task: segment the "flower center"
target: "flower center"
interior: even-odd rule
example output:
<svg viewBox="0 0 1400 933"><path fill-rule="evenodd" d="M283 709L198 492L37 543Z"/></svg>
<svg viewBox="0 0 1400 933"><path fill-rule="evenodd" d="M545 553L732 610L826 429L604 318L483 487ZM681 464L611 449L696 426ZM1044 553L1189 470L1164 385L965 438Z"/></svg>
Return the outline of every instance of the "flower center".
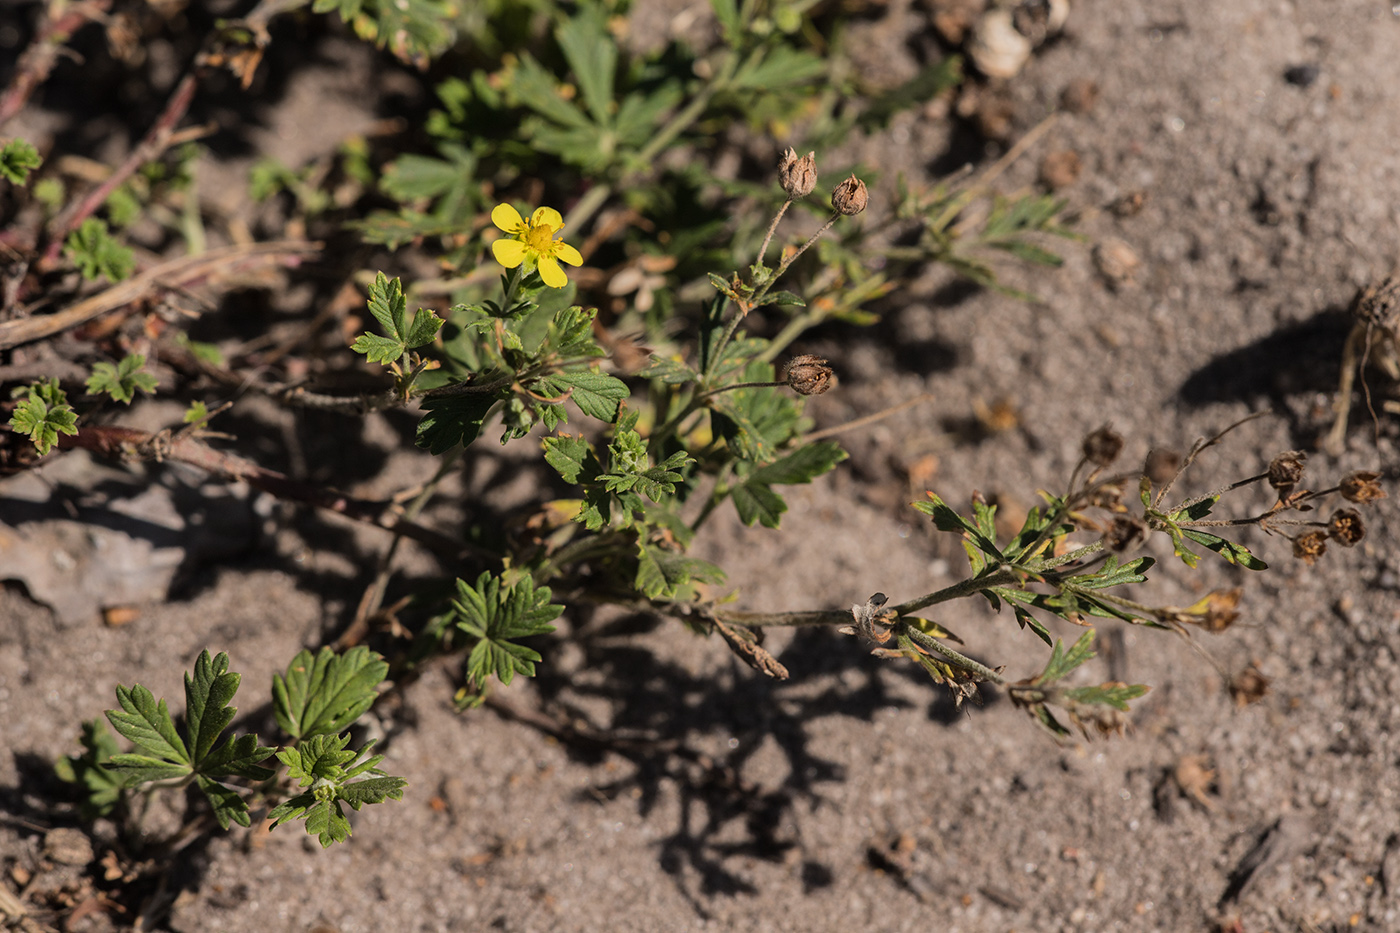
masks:
<svg viewBox="0 0 1400 933"><path fill-rule="evenodd" d="M553 228L547 224L530 227L525 236L525 244L529 250L545 255L553 255Z"/></svg>

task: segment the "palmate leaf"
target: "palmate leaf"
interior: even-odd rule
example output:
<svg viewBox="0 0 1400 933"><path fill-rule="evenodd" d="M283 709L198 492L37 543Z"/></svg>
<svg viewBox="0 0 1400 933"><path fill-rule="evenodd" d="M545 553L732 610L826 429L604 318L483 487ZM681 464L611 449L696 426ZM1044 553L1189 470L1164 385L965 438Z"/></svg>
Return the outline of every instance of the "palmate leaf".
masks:
<svg viewBox="0 0 1400 933"><path fill-rule="evenodd" d="M650 599L675 598L682 595L680 591L694 580L710 583L720 583L727 577L720 568L706 561L687 557L669 550L638 542L637 549L638 568L634 581L637 590Z"/></svg>
<svg viewBox="0 0 1400 933"><path fill-rule="evenodd" d="M246 805L234 790L223 786L218 779L232 774L260 781L269 779L274 772L257 764L275 751L258 745L256 735L230 736L218 741L237 711L227 705L237 691L241 676L228 671L228 655L221 653L212 659L206 648L196 661L194 671L185 674L186 722L183 737L177 729L164 698L158 702L146 687L115 688L122 711L108 710L106 716L116 731L137 746L141 753L113 755L108 767L124 775L128 784L194 777L214 808L216 819L225 830L232 821L246 827L251 824Z"/></svg>
<svg viewBox="0 0 1400 933"><path fill-rule="evenodd" d="M496 403L510 395L505 389L497 392L475 392L452 396L426 398L421 404L426 413L417 426L415 443L435 455L443 453L458 444L469 446L479 435L485 420Z"/></svg>
<svg viewBox="0 0 1400 933"><path fill-rule="evenodd" d="M366 356L367 361L388 365L396 363L407 351L432 342L444 322L430 310L419 308L410 324L406 319L406 304L400 278L389 279L380 271L370 289L368 308L384 332L383 336L365 333L352 344L353 350Z"/></svg>
<svg viewBox="0 0 1400 933"><path fill-rule="evenodd" d="M847 457L846 452L833 442L826 441L804 446L776 461L754 471L739 485L730 490L730 496L742 521L751 527L756 520L765 527L778 528L781 514L788 508L781 496L771 488L775 485L804 484L827 472Z"/></svg>
<svg viewBox="0 0 1400 933"><path fill-rule="evenodd" d="M78 785L85 795L79 805L84 819L89 821L109 814L114 811L119 803L124 782L121 776L107 766L111 758L120 752L117 744L101 718L82 723L81 743L84 749L81 755L60 757L54 764L55 775L66 783Z"/></svg>
<svg viewBox="0 0 1400 933"><path fill-rule="evenodd" d="M59 386L59 379L54 379L15 389L13 397L28 394L17 406L8 425L16 432L29 436L40 456L46 455L57 442L59 433L77 435L77 414L67 402L66 395Z"/></svg>
<svg viewBox="0 0 1400 933"><path fill-rule="evenodd" d="M283 731L295 740L304 740L314 736L336 734L347 728L372 705L377 696L376 688L388 672L389 665L381 657L364 646L357 646L340 656L328 647L323 647L315 657L307 650L300 651L288 666L285 677L274 673L273 693L276 718Z"/></svg>
<svg viewBox="0 0 1400 933"><path fill-rule="evenodd" d="M304 819L308 834L318 836L323 848L349 839L351 827L340 804L345 803L357 811L365 804L401 799L406 782L403 778L386 775L376 767L384 760L380 754L355 764L374 746L373 740L355 752L345 750L351 736L345 734L337 736L318 735L295 747L283 748L277 756L287 767L289 776L307 790L285 801L268 813L274 827L296 819ZM365 774L375 775L362 780L353 780Z"/></svg>
<svg viewBox="0 0 1400 933"><path fill-rule="evenodd" d="M561 613L564 606L548 602L552 593L548 587L536 588L528 575L510 587L503 587L499 577L484 571L473 585L457 579L458 598L452 602L455 627L467 635L471 650L467 664L468 679L480 688L493 673L502 683L509 685L516 673L533 677L535 664L542 657L533 650L511 640L553 632L555 626L548 624Z"/></svg>
<svg viewBox="0 0 1400 933"><path fill-rule="evenodd" d="M159 382L152 374L144 371L146 357L142 354L129 354L116 365L106 362L98 362L94 364L92 375L85 381L89 395L109 394L116 401L130 404L137 391L152 395Z"/></svg>
<svg viewBox="0 0 1400 933"><path fill-rule="evenodd" d="M457 15L456 6L448 0L314 0L313 11L318 13L335 12L363 39L389 50L403 61L421 66L449 49L457 37L454 22Z"/></svg>

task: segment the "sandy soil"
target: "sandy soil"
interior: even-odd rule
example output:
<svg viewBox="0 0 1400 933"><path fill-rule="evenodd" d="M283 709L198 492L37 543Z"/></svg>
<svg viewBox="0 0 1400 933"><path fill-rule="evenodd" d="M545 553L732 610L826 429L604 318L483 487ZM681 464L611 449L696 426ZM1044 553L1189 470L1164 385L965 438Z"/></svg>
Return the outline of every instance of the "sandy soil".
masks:
<svg viewBox="0 0 1400 933"><path fill-rule="evenodd" d="M1243 931L1400 930L1400 496L1368 512L1369 540L1309 567L1291 559L1284 539L1246 538L1273 569L1247 577L1217 561L1190 575L1163 560L1150 596L1178 603L1215 586L1246 586L1242 622L1201 644L1215 666L1178 637L1106 626L1090 676L1153 684L1126 739L1056 746L997 693L961 710L903 667L866 657L854 639L827 632L772 633L769 646L794 676L776 684L737 664L722 645L656 620L569 613L538 680L499 693L523 717L543 705L572 724L626 738L609 746L549 735L499 709L455 715L447 673L435 670L374 711L392 772L409 778L407 799L361 812L352 843L324 852L298 831L230 832L196 842L151 903L170 905L162 929L196 930L701 930L1198 931L1223 916ZM1057 271L1007 269L1010 283L1041 295L1038 305L949 285L942 271L915 282L880 327L859 333L822 331L807 348L839 363L843 386L809 408L827 426L926 391L935 397L908 419L844 436L853 457L834 474L793 494L780 531L752 531L720 518L700 538L697 555L722 563L749 609L845 607L879 590L903 600L959 578L963 559L911 509L903 469L932 453L938 462L928 486L961 507L975 488L1022 507L1065 482L1085 432L1111 421L1137 459L1152 445L1181 447L1264 407L1280 416L1249 423L1189 475L1196 491L1260 471L1277 451L1310 445L1327 422L1351 296L1400 256L1400 19L1380 0L1076 1L1066 31L1009 84L1019 133L1039 123L1074 80L1096 81L1100 96L1088 113L1066 113L1004 181L1032 185L1045 152L1073 149L1084 167L1069 196L1086 236ZM140 473L92 465L72 453L41 473L0 482L0 507L36 551L63 547L62 501L81 507L75 524L147 543L149 563L172 568L174 591L116 629L79 601L60 613L12 586L0 592L0 866L34 865L56 813L50 761L76 749L77 724L113 704L112 685L140 682L169 697L200 648L228 651L244 679L242 712L266 720L269 678L295 651L343 625L373 571L384 538L167 469ZM350 433L368 494L429 469L427 460L388 454L404 425L374 417L356 437L346 423L266 411L263 445L300 445L314 474ZM915 112L847 152L885 170L876 197L893 190L894 168L943 169L954 138L946 123ZM981 657L1028 677L1043 661L1044 647L1010 619L969 604L941 616ZM916 67L926 9L896 2L864 26L894 82ZM1394 418L1377 441L1362 424L1341 456L1313 455L1314 476L1397 464ZM299 121L345 66L332 55L296 75L266 132ZM1142 258L1135 282L1111 289L1090 261L1094 243L1121 238ZM1003 399L1019 412L1019 426L972 441L957 430L980 404ZM1261 702L1237 708L1220 677L1254 665L1273 683ZM437 570L426 555L407 549L395 591ZM1135 191L1147 195L1141 211L1124 217L1106 208ZM154 484L170 509L130 505ZM1318 68L1306 87L1285 78L1298 65ZM449 500L487 481L471 477L446 490Z"/></svg>

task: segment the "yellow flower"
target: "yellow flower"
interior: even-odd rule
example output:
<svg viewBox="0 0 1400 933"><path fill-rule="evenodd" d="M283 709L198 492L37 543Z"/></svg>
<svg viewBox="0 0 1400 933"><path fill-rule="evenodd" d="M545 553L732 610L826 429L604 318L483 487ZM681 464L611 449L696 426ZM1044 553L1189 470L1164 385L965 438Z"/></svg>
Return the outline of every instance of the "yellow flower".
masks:
<svg viewBox="0 0 1400 933"><path fill-rule="evenodd" d="M561 215L554 208L540 207L534 211L527 223L515 208L505 203L496 206L491 213L492 222L511 237L496 240L492 245L493 256L502 266L513 269L525 264L527 269L537 267L545 284L553 288L564 288L568 279L559 264L559 260L574 266L582 265L582 257L574 247L554 238L564 225Z"/></svg>

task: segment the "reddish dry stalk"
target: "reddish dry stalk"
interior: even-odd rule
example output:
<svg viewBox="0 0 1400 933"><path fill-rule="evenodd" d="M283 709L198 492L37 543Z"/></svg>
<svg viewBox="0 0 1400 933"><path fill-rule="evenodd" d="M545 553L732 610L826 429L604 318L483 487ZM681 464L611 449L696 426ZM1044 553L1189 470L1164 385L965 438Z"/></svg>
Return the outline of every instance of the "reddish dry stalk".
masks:
<svg viewBox="0 0 1400 933"><path fill-rule="evenodd" d="M103 18L111 4L111 0L89 0L89 2L68 5L62 14L56 17L51 15L58 4L49 2L35 37L20 57L17 69L9 85L0 97L0 127L23 109L35 89L47 79L58 59L62 45L71 35L88 22Z"/></svg>
<svg viewBox="0 0 1400 933"><path fill-rule="evenodd" d="M142 273L55 313L0 323L0 351L49 337L140 299L150 290L164 287L187 288L205 279L228 272L279 264L294 265L302 258L319 252L322 244L305 241L275 241L218 248L196 256L185 256L154 266Z"/></svg>
<svg viewBox="0 0 1400 933"><path fill-rule="evenodd" d="M192 71L184 77L172 95L159 119L125 161L79 203L54 220L50 227L50 241L40 264L41 271L51 268L58 260L63 248L65 238L97 210L117 187L130 177L143 165L159 156L170 143L176 125L188 110L198 85L196 74Z"/></svg>
<svg viewBox="0 0 1400 933"><path fill-rule="evenodd" d="M413 539L444 555L458 557L470 549L464 543L400 517L394 503L359 499L328 488L298 481L237 456L219 451L190 436L158 434L127 428L104 426L83 426L75 436L60 435L59 448L81 448L103 456L126 461L172 461L192 466L229 481L241 481L284 500L306 504Z"/></svg>

